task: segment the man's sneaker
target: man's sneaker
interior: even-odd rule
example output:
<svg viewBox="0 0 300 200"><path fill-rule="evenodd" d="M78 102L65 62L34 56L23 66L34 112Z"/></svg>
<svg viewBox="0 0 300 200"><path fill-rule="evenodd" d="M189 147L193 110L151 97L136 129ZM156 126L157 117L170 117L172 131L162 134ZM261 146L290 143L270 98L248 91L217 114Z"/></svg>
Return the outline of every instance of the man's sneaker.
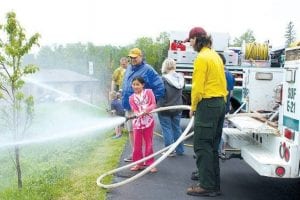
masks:
<svg viewBox="0 0 300 200"><path fill-rule="evenodd" d="M124 158L124 161L127 162L132 162L132 160L133 162L132 157L128 157L130 158Z"/></svg>
<svg viewBox="0 0 300 200"><path fill-rule="evenodd" d="M168 156L169 157L173 157L177 154L175 152L171 152ZM163 152L161 154L163 155L167 152Z"/></svg>
<svg viewBox="0 0 300 200"><path fill-rule="evenodd" d="M221 153L217 156L222 160L226 160L227 159L226 154L227 153Z"/></svg>
<svg viewBox="0 0 300 200"><path fill-rule="evenodd" d="M118 135L116 135L111 138L116 139L117 139L121 137L123 135L120 134Z"/></svg>
<svg viewBox="0 0 300 200"><path fill-rule="evenodd" d="M183 156L184 154L184 152L180 153L176 151L175 152L177 156Z"/></svg>
<svg viewBox="0 0 300 200"><path fill-rule="evenodd" d="M168 156L171 157L173 157L177 154L175 152L171 152Z"/></svg>

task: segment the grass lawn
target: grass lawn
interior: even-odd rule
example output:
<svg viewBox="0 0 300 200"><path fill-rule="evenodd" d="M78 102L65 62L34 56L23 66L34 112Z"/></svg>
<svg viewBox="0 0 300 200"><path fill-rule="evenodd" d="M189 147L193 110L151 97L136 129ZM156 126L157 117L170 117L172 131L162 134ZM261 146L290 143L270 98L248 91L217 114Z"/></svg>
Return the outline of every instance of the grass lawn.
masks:
<svg viewBox="0 0 300 200"><path fill-rule="evenodd" d="M69 137L52 141L23 146L21 149L21 160L23 183L23 188L18 191L17 184L17 179L14 166L8 149L0 149L0 199L18 200L53 199L71 200L93 199L102 200L106 199L106 190L97 186L96 179L102 174L118 166L120 157L127 140L127 134L123 134L124 136L118 139L111 139L114 134L112 127L110 130L100 131L95 130L79 137ZM79 115L84 120L88 120L88 117L92 118L103 115L101 112L84 108L76 107L76 112L70 113L70 108L74 108L74 104L58 107L55 105L48 105L39 109L37 113L38 124L43 126L31 128L36 131L40 129L49 129L55 125L54 130L61 124L54 121L61 120L69 115L74 124L77 117L75 113L79 111ZM106 183L110 182L112 177L107 177ZM56 112L49 112L55 108ZM47 117L47 123L43 119ZM54 118L57 120L50 121Z"/></svg>

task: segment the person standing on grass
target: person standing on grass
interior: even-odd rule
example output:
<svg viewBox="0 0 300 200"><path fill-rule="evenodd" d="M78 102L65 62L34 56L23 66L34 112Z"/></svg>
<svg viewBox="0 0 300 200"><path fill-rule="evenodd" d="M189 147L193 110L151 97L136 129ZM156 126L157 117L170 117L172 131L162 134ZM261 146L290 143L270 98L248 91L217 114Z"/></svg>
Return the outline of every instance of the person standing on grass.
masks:
<svg viewBox="0 0 300 200"><path fill-rule="evenodd" d="M143 77L145 83L144 85L145 89L151 89L155 95L155 99L158 100L164 95L164 85L162 80L158 73L153 69L153 67L145 62L142 52L139 48L134 48L130 50L128 57L130 58L131 64L128 66L123 79L122 94L122 104L125 110L125 117L129 117L133 114L129 104L129 96L134 93L132 86L132 81L135 77L139 76ZM130 120L126 123L129 134L129 138L132 148L134 143L133 138L132 120ZM132 162L132 155L124 159L125 162Z"/></svg>
<svg viewBox="0 0 300 200"><path fill-rule="evenodd" d="M163 107L179 105L183 105L182 96L182 92L184 85L184 78L182 74L176 72L176 63L172 58L168 58L163 61L161 72L162 70L162 78L164 83L165 89L165 94L158 102L158 107ZM182 110L167 110L165 111L158 112L158 116L162 131L164 140L165 147L170 145L175 142L180 136L182 132L180 124L181 114ZM170 157L177 155L183 155L184 151L183 143L181 143L176 147L175 151L169 154Z"/></svg>
<svg viewBox="0 0 300 200"><path fill-rule="evenodd" d="M119 92L122 88L123 78L128 65L128 59L126 57L122 57L120 60L120 66L116 69L114 71L112 77L111 87L111 91L114 91Z"/></svg>
<svg viewBox="0 0 300 200"><path fill-rule="evenodd" d="M125 117L125 111L122 105L120 97L121 97L119 92L112 91L111 94L112 101L111 104L111 114L114 116L118 116ZM115 128L115 136L112 138L115 139L120 138L122 135L122 127L125 125L123 124L121 125L117 125Z"/></svg>
<svg viewBox="0 0 300 200"><path fill-rule="evenodd" d="M156 102L154 94L151 89L144 89L145 83L144 79L140 76L136 76L138 77L133 78L132 85L134 92L129 98L129 102L132 110L136 118L132 120L134 138L133 159L134 162L140 160L144 157L146 157L153 154L153 142L154 120L153 116L150 112L156 108ZM150 165L154 162L154 158L150 158L143 163L136 165L129 170L133 171L137 171L142 169L146 166ZM157 168L152 168L149 172L157 172ZM143 150L143 142L144 144L144 153Z"/></svg>

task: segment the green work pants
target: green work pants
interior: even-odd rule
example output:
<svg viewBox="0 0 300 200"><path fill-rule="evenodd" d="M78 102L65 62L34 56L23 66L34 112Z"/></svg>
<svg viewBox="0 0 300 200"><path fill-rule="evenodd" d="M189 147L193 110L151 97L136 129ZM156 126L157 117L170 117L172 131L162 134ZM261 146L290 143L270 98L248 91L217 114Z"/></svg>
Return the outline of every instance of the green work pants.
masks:
<svg viewBox="0 0 300 200"><path fill-rule="evenodd" d="M214 98L203 99L198 103L196 113L195 111L194 134L194 151L196 155L196 164L198 169L200 186L207 190L214 190L216 191L220 189L220 172L218 154L218 149L222 133L223 124L225 115L225 101L223 97L212 97Z"/></svg>

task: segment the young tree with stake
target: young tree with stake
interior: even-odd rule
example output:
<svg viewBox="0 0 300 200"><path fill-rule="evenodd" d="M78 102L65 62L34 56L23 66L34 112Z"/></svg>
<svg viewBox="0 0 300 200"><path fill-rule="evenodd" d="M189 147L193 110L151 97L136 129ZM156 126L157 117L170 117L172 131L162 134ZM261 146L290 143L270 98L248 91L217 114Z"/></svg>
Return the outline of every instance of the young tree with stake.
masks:
<svg viewBox="0 0 300 200"><path fill-rule="evenodd" d="M1 120L5 126L6 131L1 131L2 134L12 134L12 137L16 142L22 138L28 129L33 118L34 108L34 101L32 96L26 96L22 89L23 89L25 82L23 79L26 75L35 73L38 69L38 66L30 65L22 66L22 57L27 54L34 45L38 45L38 40L41 36L37 33L35 34L28 39L26 37L25 32L17 20L15 12L8 12L6 18L6 24L2 25L0 23L0 104ZM20 146L17 142L13 148L14 156L13 160L15 165L18 182L18 188L22 188L22 173L20 159Z"/></svg>

